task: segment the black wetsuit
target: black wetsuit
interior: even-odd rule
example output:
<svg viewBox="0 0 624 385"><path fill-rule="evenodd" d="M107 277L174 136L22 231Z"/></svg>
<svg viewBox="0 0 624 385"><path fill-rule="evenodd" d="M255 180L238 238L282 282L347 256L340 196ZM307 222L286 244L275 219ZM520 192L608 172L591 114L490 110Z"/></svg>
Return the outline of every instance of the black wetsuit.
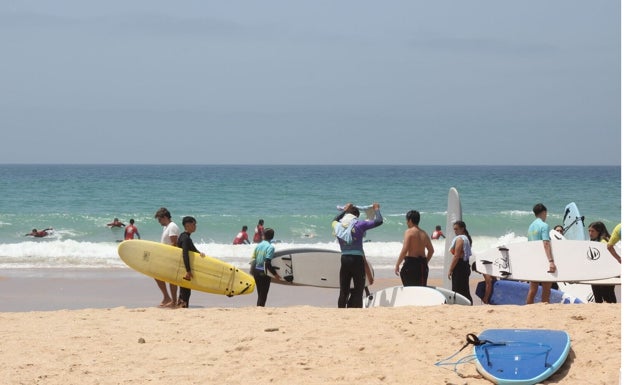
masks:
<svg viewBox="0 0 624 385"><path fill-rule="evenodd" d="M473 301L470 292L469 279L471 272L471 268L469 262L462 259L457 262L452 272L452 290L460 294L469 299L472 305Z"/></svg>
<svg viewBox="0 0 624 385"><path fill-rule="evenodd" d="M182 248L182 254L185 267L186 271L191 271L191 268L189 258L189 251L200 252L196 248L188 232L182 232L178 238L177 246ZM181 301L184 301L185 305L188 306L191 293L191 289L180 286L179 297Z"/></svg>

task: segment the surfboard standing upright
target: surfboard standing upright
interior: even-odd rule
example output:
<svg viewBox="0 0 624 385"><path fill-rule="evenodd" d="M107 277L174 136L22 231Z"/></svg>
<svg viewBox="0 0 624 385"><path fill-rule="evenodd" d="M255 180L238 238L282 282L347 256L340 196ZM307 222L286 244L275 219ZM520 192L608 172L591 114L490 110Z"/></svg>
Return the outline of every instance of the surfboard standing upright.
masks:
<svg viewBox="0 0 624 385"><path fill-rule="evenodd" d="M457 221L462 220L462 209L459 194L455 187L451 187L449 190L447 208L447 212L446 225L444 259L443 282L443 288L451 290L452 288L452 281L448 279L447 275L453 256L450 251L450 248L454 233L453 224Z"/></svg>
<svg viewBox="0 0 624 385"><path fill-rule="evenodd" d="M588 235L586 234L584 222L584 216L581 216L580 212L574 201L565 206L564 213L563 224L564 232L563 234L567 240L588 240Z"/></svg>
<svg viewBox="0 0 624 385"><path fill-rule="evenodd" d="M574 201L565 206L562 225L564 229L564 235L562 236L553 230L551 230L551 242L570 240L587 240L585 225L584 224L584 216L581 216L580 212ZM558 283L559 289L571 295L581 298L586 302L594 302L594 296L590 285L588 284L575 283L560 281Z"/></svg>
<svg viewBox="0 0 624 385"><path fill-rule="evenodd" d="M255 285L255 281L253 277L230 264L209 256L201 257L200 253L189 252L190 262L193 274L193 279L189 281L183 279L186 273L182 255L182 249L161 243L143 240L130 240L121 242L118 248L118 254L127 265L135 270L148 276L194 290L230 296L253 293Z"/></svg>

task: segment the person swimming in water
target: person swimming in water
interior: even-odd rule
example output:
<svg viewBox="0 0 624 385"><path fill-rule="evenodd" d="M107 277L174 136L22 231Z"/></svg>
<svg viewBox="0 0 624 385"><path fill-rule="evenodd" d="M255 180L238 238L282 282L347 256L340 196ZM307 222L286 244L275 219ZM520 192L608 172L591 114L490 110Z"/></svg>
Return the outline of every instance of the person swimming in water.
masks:
<svg viewBox="0 0 624 385"><path fill-rule="evenodd" d="M43 230L37 230L36 228L32 230L31 233L25 234L25 236L31 236L39 238L47 236L51 233L48 232L54 230L51 228L47 228Z"/></svg>
<svg viewBox="0 0 624 385"><path fill-rule="evenodd" d="M119 220L118 218L114 218L113 222L107 224L107 226L112 228L115 227L125 227L125 224L120 221Z"/></svg>
<svg viewBox="0 0 624 385"><path fill-rule="evenodd" d="M432 234L430 239L434 239L445 238L445 236L443 233L440 225L436 225L435 229Z"/></svg>

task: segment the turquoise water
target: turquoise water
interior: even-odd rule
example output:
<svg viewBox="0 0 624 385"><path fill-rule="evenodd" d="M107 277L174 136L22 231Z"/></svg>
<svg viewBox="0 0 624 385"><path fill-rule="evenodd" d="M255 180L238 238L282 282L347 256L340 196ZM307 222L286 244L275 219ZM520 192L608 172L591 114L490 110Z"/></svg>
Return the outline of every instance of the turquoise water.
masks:
<svg viewBox="0 0 624 385"><path fill-rule="evenodd" d="M531 210L534 203L543 202L549 209L548 222L553 225L561 222L565 205L574 200L588 222L602 220L610 229L621 220L621 167L561 167L361 166L249 166L83 165L0 165L0 269L32 267L77 268L82 267L124 267L116 253L117 240L121 239L121 233L105 227L116 216L125 223L133 217L143 239L159 240L161 229L152 216L160 206L168 207L178 225L184 215L193 215L199 222L193 238L201 251L243 267L250 256L252 246L234 246L230 243L243 224L249 226L251 234L259 218L265 219L265 226L275 228L279 248L306 246L337 248L329 224L337 212L336 205L352 202L363 205L379 201L385 221L382 226L369 232L366 253L377 268L390 269L397 257L405 228L404 213L412 208L421 211L421 227L431 232L437 223L445 227L448 189L455 186L459 192L465 221L475 241L474 251L491 247L501 241L520 241L526 238L526 229L534 217ZM23 236L32 228L55 228L51 236L39 240ZM434 241L436 252L431 265L435 268L441 266L444 241Z"/></svg>

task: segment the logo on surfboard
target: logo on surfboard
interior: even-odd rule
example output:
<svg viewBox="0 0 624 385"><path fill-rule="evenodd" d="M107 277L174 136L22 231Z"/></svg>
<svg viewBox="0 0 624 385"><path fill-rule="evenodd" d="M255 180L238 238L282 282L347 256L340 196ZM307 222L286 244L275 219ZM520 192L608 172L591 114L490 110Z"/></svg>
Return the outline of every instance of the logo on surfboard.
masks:
<svg viewBox="0 0 624 385"><path fill-rule="evenodd" d="M599 259L600 257L600 252L597 248L589 247L586 255L588 260L595 261Z"/></svg>

